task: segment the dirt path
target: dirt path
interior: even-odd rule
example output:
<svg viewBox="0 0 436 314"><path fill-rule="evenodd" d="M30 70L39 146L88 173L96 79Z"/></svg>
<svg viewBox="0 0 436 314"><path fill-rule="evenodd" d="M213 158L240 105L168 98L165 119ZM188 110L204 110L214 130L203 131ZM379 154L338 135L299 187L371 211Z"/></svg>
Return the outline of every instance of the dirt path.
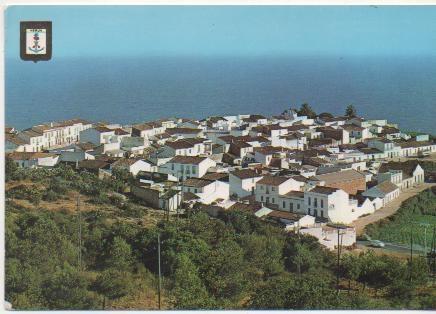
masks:
<svg viewBox="0 0 436 314"><path fill-rule="evenodd" d="M402 202L409 198L414 196L426 189L436 185L436 183L425 183L418 186L405 191L401 192L399 197L391 202L387 205L378 210L374 213L364 217L359 218L355 221L350 224L355 227L357 235L362 234L365 227L367 225L390 216L396 212L399 208L401 206Z"/></svg>

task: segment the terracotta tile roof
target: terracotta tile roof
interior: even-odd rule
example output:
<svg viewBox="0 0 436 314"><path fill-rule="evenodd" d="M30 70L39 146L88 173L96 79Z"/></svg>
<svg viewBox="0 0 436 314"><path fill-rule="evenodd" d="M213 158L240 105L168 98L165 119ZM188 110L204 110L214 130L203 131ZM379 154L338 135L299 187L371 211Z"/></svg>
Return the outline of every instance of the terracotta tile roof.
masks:
<svg viewBox="0 0 436 314"><path fill-rule="evenodd" d="M197 178L189 178L182 182L183 186L190 187L200 188L204 187L213 183L213 181Z"/></svg>
<svg viewBox="0 0 436 314"><path fill-rule="evenodd" d="M251 169L241 169L231 172L231 174L241 179L245 179L261 177L262 175Z"/></svg>
<svg viewBox="0 0 436 314"><path fill-rule="evenodd" d="M39 137L43 136L43 132L39 130L30 129L26 129L19 133L20 135L20 133L29 137Z"/></svg>
<svg viewBox="0 0 436 314"><path fill-rule="evenodd" d="M241 141L234 141L236 142L232 142L231 145L232 146L235 148L241 149L242 148L247 148L252 147L249 143Z"/></svg>
<svg viewBox="0 0 436 314"><path fill-rule="evenodd" d="M400 129L398 129L394 127L384 126L382 130L381 134L393 134L401 132L398 130Z"/></svg>
<svg viewBox="0 0 436 314"><path fill-rule="evenodd" d="M207 159L207 157L191 156L176 156L169 161L169 162L173 163L188 164L199 164L203 161Z"/></svg>
<svg viewBox="0 0 436 314"><path fill-rule="evenodd" d="M218 138L226 143L230 143L234 141L236 137L232 135L227 135L219 137Z"/></svg>
<svg viewBox="0 0 436 314"><path fill-rule="evenodd" d="M390 170L402 170L403 174L403 179L412 177L414 171L419 164L419 161L415 160L407 160L409 161L401 162L395 162L393 161L385 163L382 163L379 169L379 173L384 173L389 171Z"/></svg>
<svg viewBox="0 0 436 314"><path fill-rule="evenodd" d="M270 141L266 138L262 136L251 136L248 135L244 136L239 136L234 138L239 141L252 142L256 142L265 143Z"/></svg>
<svg viewBox="0 0 436 314"><path fill-rule="evenodd" d="M211 173L207 173L202 177L200 178L213 181L219 180L220 181L228 181L228 176L230 175L226 172L209 172Z"/></svg>
<svg viewBox="0 0 436 314"><path fill-rule="evenodd" d="M329 184L340 182L356 180L365 180L365 176L359 172L353 169L348 169L350 170L347 170L317 175L314 178L321 181L324 181Z"/></svg>
<svg viewBox="0 0 436 314"><path fill-rule="evenodd" d="M407 141L405 142L398 142L397 144L402 148L412 148L428 146L435 145L431 142L427 141Z"/></svg>
<svg viewBox="0 0 436 314"><path fill-rule="evenodd" d="M400 189L396 185L389 181L385 181L379 184L374 188L376 188L382 192L386 194L388 194L398 189Z"/></svg>
<svg viewBox="0 0 436 314"><path fill-rule="evenodd" d="M200 198L200 197L195 194L191 192L184 192L183 195L183 200L185 201L196 200Z"/></svg>
<svg viewBox="0 0 436 314"><path fill-rule="evenodd" d="M364 148L358 148L359 151L365 154L382 154L383 152L375 148L366 147Z"/></svg>
<svg viewBox="0 0 436 314"><path fill-rule="evenodd" d="M257 184L269 185L272 186L278 186L285 182L289 180L291 178L286 177L276 176L264 176L262 179L257 182Z"/></svg>
<svg viewBox="0 0 436 314"><path fill-rule="evenodd" d="M229 153L224 153L222 158L222 162L233 165L235 159L238 158L234 155Z"/></svg>
<svg viewBox="0 0 436 314"><path fill-rule="evenodd" d="M284 195L285 197L300 198L304 198L304 192L300 191L291 191L289 192Z"/></svg>
<svg viewBox="0 0 436 314"><path fill-rule="evenodd" d="M135 158L123 158L116 161L112 164L112 167L129 167L141 159Z"/></svg>
<svg viewBox="0 0 436 314"><path fill-rule="evenodd" d="M110 132L115 130L112 130L104 126L96 126L98 127L93 128L97 131L101 133Z"/></svg>
<svg viewBox="0 0 436 314"><path fill-rule="evenodd" d="M219 116L213 116L211 117L210 117L207 119L209 122L216 123L220 121L226 121L228 120L223 117Z"/></svg>
<svg viewBox="0 0 436 314"><path fill-rule="evenodd" d="M311 190L309 191L315 193L324 194L328 195L333 193L339 190L340 189L329 187L321 186L317 186Z"/></svg>
<svg viewBox="0 0 436 314"><path fill-rule="evenodd" d="M174 149L184 149L193 148L194 146L195 145L187 141L182 139L183 140L173 141L169 141L165 142L165 146L167 146Z"/></svg>
<svg viewBox="0 0 436 314"><path fill-rule="evenodd" d="M270 218L279 219L283 219L291 221L299 221L305 215L301 214L288 212L277 210L272 210L271 212L266 215L266 217Z"/></svg>
<svg viewBox="0 0 436 314"><path fill-rule="evenodd" d="M153 125L152 125L148 123L145 123L141 124L137 124L132 126L132 129L136 129L140 131L149 130L153 129L154 128Z"/></svg>
<svg viewBox="0 0 436 314"><path fill-rule="evenodd" d="M120 128L118 128L113 131L115 131L115 135L129 135L130 133Z"/></svg>
<svg viewBox="0 0 436 314"><path fill-rule="evenodd" d="M348 131L361 131L365 130L365 128L352 124L347 124L342 126L340 126L344 129Z"/></svg>
<svg viewBox="0 0 436 314"><path fill-rule="evenodd" d="M271 155L280 152L288 151L288 149L281 147L266 146L262 147L255 147L253 151L258 152L264 155Z"/></svg>
<svg viewBox="0 0 436 314"><path fill-rule="evenodd" d="M77 147L81 149L83 151L88 151L92 150L97 146L95 145L94 144L90 142L85 142L87 143L79 143L75 144L76 146Z"/></svg>
<svg viewBox="0 0 436 314"><path fill-rule="evenodd" d="M54 157L58 156L56 154L39 152L13 152L6 155L9 158L13 160L32 160L40 158Z"/></svg>
<svg viewBox="0 0 436 314"><path fill-rule="evenodd" d="M22 145L29 144L24 140L20 138L14 134L10 134L9 133L5 134L5 141L8 141L15 144L16 145Z"/></svg>
<svg viewBox="0 0 436 314"><path fill-rule="evenodd" d="M197 134L203 131L201 129L189 128L169 128L165 131L168 133L172 135L177 134Z"/></svg>

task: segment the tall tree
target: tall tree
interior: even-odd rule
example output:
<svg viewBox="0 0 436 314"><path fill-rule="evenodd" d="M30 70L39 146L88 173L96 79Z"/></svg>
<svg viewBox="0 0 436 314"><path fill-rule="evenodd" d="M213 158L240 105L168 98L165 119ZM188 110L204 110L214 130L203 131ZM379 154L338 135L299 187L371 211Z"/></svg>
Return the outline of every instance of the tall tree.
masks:
<svg viewBox="0 0 436 314"><path fill-rule="evenodd" d="M96 299L87 289L90 283L86 278L73 267L66 263L61 267L59 267L44 283L42 286L42 292L50 309L73 309L77 310L82 309L89 309L95 307L96 303Z"/></svg>
<svg viewBox="0 0 436 314"><path fill-rule="evenodd" d="M94 289L103 296L103 309L105 309L106 303L106 299L113 300L120 298L127 295L132 291L134 287L133 283L133 279L130 273L121 271L116 269L111 268L104 271L98 275L94 284Z"/></svg>
<svg viewBox="0 0 436 314"><path fill-rule="evenodd" d="M175 285L173 291L175 299L175 307L179 309L205 309L211 305L210 299L207 291L198 273L198 269L188 256L188 255L182 253L177 257L176 269L174 277Z"/></svg>
<svg viewBox="0 0 436 314"><path fill-rule="evenodd" d="M122 271L126 271L129 270L132 263L132 254L131 247L122 237L115 236L107 254L107 258L106 263L108 267L112 267Z"/></svg>
<svg viewBox="0 0 436 314"><path fill-rule="evenodd" d="M342 261L342 270L343 274L348 281L348 291L350 294L351 286L351 282L357 280L361 272L361 268L360 261L358 257L352 254L347 254L343 256Z"/></svg>
<svg viewBox="0 0 436 314"><path fill-rule="evenodd" d="M238 300L244 289L246 280L244 271L246 268L243 257L244 257L243 251L237 243L233 241L225 241L218 244L218 245L210 254L202 266L202 276L208 289L213 296L222 301Z"/></svg>
<svg viewBox="0 0 436 314"><path fill-rule="evenodd" d="M302 116L306 116L311 119L317 118L316 117L316 113L311 107L308 103L303 103L298 111L297 110L298 115Z"/></svg>
<svg viewBox="0 0 436 314"><path fill-rule="evenodd" d="M347 106L345 112L345 116L351 118L356 117L357 115L357 113L355 107L351 104Z"/></svg>

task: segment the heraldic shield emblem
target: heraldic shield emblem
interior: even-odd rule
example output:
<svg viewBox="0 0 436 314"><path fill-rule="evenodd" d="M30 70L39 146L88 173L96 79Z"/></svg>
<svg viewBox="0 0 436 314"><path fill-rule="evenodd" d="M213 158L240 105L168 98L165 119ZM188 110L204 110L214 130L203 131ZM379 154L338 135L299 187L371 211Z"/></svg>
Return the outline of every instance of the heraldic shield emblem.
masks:
<svg viewBox="0 0 436 314"><path fill-rule="evenodd" d="M20 51L21 59L26 60L37 62L38 61L50 60L52 55L52 23L48 21L28 21L20 23Z"/></svg>

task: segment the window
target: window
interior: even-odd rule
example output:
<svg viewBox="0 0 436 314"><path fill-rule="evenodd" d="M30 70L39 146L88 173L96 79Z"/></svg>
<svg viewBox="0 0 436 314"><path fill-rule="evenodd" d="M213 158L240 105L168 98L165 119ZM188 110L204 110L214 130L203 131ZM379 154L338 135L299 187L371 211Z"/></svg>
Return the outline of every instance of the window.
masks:
<svg viewBox="0 0 436 314"><path fill-rule="evenodd" d="M196 174L196 167L194 166L192 166L192 173L195 174Z"/></svg>
<svg viewBox="0 0 436 314"><path fill-rule="evenodd" d="M263 201L263 196L261 196L261 201Z"/></svg>
<svg viewBox="0 0 436 314"><path fill-rule="evenodd" d="M297 209L300 209L300 204L297 204Z"/></svg>
<svg viewBox="0 0 436 314"><path fill-rule="evenodd" d="M174 170L174 164L171 164L171 170Z"/></svg>
<svg viewBox="0 0 436 314"><path fill-rule="evenodd" d="M283 201L283 209L285 209L286 208L285 203L285 201Z"/></svg>
<svg viewBox="0 0 436 314"><path fill-rule="evenodd" d="M317 207L317 198L314 198L314 206Z"/></svg>
<svg viewBox="0 0 436 314"><path fill-rule="evenodd" d="M290 209L292 212L293 208L293 203L290 203Z"/></svg>
<svg viewBox="0 0 436 314"><path fill-rule="evenodd" d="M309 196L308 200L308 204L310 207L311 203L311 198Z"/></svg>
<svg viewBox="0 0 436 314"><path fill-rule="evenodd" d="M274 205L275 201L274 198L272 198L272 202Z"/></svg>
<svg viewBox="0 0 436 314"><path fill-rule="evenodd" d="M270 188L272 189L270 190L275 191L275 188L273 187Z"/></svg>
<svg viewBox="0 0 436 314"><path fill-rule="evenodd" d="M322 218L324 218L323 211L321 209L321 213L320 213Z"/></svg>
<svg viewBox="0 0 436 314"><path fill-rule="evenodd" d="M262 185L260 185L260 189L263 190L264 188L264 186Z"/></svg>
<svg viewBox="0 0 436 314"><path fill-rule="evenodd" d="M322 198L320 201L321 208L325 207L324 206L324 203Z"/></svg>

